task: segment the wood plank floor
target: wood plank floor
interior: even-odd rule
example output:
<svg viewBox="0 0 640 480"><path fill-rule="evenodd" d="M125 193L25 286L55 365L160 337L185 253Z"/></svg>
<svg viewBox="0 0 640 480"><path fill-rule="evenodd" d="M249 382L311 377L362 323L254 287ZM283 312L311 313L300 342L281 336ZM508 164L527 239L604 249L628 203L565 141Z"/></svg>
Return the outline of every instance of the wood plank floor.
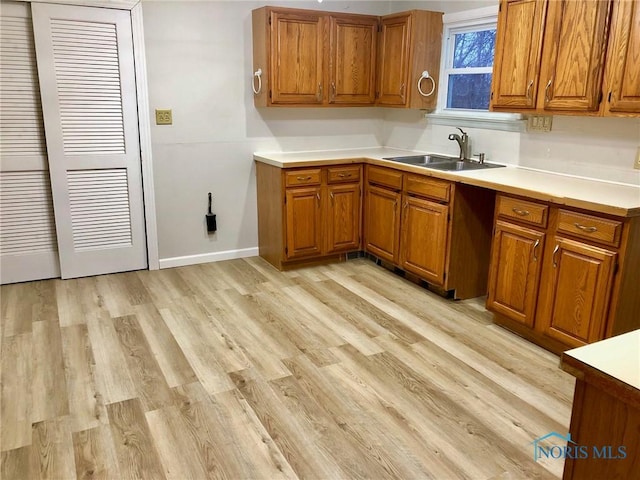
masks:
<svg viewBox="0 0 640 480"><path fill-rule="evenodd" d="M456 302L443 299L363 259L281 273L258 257L157 271L141 271L64 281L53 280L1 286L1 478L6 479L66 478L269 479L281 478L480 479L560 478L563 466L561 460L534 463L532 440L551 431L568 431L574 379L557 368L559 358L492 324L481 299Z"/></svg>

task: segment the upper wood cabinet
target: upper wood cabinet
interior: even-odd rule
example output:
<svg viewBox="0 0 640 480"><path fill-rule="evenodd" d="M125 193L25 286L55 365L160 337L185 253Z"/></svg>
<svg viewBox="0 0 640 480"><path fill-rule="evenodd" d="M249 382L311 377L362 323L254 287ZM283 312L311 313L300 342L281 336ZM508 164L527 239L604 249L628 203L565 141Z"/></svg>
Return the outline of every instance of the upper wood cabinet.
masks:
<svg viewBox="0 0 640 480"><path fill-rule="evenodd" d="M538 107L546 111L596 112L600 107L610 5L610 0L581 0L579 1L550 1L548 5L540 83L539 84Z"/></svg>
<svg viewBox="0 0 640 480"><path fill-rule="evenodd" d="M311 12L298 13L273 11L271 15L271 51L269 69L271 76L271 102L282 104L319 104L323 103L324 46L323 31L324 23L321 15Z"/></svg>
<svg viewBox="0 0 640 480"><path fill-rule="evenodd" d="M254 79L254 88L262 87L253 99L256 106L326 106L331 104L342 105L373 105L375 98L375 66L379 17L374 16L332 13L308 10L265 7L253 11L253 54L254 72L261 70L260 80Z"/></svg>
<svg viewBox="0 0 640 480"><path fill-rule="evenodd" d="M640 28L638 0L586 0L564 1L534 0L501 0L500 4L492 89L491 110L498 111L538 112L550 114L599 115L631 115L640 113L640 67L637 59L640 54Z"/></svg>
<svg viewBox="0 0 640 480"><path fill-rule="evenodd" d="M330 28L329 87L328 102L334 104L373 104L375 100L375 73L377 41L378 18L360 15L329 16Z"/></svg>
<svg viewBox="0 0 640 480"><path fill-rule="evenodd" d="M436 105L442 42L442 13L417 10L382 17L378 65L378 79L377 104L382 106L403 107L425 109L433 109ZM424 82L421 88L426 94L431 91L431 80L420 78L426 70L437 84L429 96L421 95L418 84Z"/></svg>
<svg viewBox="0 0 640 480"><path fill-rule="evenodd" d="M379 105L418 108L435 108L437 88L426 98L419 94L418 82L423 71L427 71L437 81L439 72L442 26L442 14L437 12L413 11L386 17L270 7L264 7L253 11L253 72L260 72L259 78L254 77L254 106L354 106ZM423 90L429 93L431 86L429 79L421 81ZM382 19L383 27L379 28Z"/></svg>
<svg viewBox="0 0 640 480"><path fill-rule="evenodd" d="M524 109L534 109L536 105L540 64L542 50L543 24L546 10L544 1L536 0L514 0L501 3L497 31L493 79L492 108L502 107Z"/></svg>
<svg viewBox="0 0 640 480"><path fill-rule="evenodd" d="M629 114L640 112L640 1L636 0L615 1L613 11L611 32L607 60L607 64L605 92L607 99L605 110L605 114Z"/></svg>

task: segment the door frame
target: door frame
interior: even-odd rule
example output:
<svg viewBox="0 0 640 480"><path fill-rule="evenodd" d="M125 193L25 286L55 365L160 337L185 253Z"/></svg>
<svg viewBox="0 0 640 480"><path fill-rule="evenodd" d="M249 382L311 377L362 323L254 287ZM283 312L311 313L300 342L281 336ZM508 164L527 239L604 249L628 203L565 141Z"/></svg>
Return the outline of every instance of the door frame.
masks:
<svg viewBox="0 0 640 480"><path fill-rule="evenodd" d="M19 2L34 3L46 3L117 9L130 11L132 29L137 98L138 122L140 141L140 151L143 195L148 263L148 270L159 270L158 236L157 229L155 194L153 170L151 132L151 124L145 52L142 5L140 0L14 0Z"/></svg>

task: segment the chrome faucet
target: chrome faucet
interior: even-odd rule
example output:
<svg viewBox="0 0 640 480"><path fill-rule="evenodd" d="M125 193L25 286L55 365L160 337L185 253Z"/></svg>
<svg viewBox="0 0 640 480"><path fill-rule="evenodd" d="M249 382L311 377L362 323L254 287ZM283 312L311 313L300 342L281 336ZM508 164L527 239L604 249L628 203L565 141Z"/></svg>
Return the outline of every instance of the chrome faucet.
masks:
<svg viewBox="0 0 640 480"><path fill-rule="evenodd" d="M459 159L461 160L465 160L469 158L469 139L468 134L458 127L456 127L463 135L459 135L454 133L449 135L448 138L450 140L454 140L458 142L460 148Z"/></svg>

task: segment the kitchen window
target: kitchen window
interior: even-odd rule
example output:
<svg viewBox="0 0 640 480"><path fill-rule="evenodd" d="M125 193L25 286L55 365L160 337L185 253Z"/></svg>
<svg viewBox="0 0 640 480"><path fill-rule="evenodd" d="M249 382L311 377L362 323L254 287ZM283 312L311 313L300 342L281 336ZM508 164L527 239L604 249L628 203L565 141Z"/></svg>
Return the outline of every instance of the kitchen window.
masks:
<svg viewBox="0 0 640 480"><path fill-rule="evenodd" d="M437 124L486 128L511 131L523 131L524 123L520 114L500 113L490 112L489 107L497 22L497 6L464 11L444 15L443 46L439 83L438 106L435 112L425 116L432 123Z"/></svg>

